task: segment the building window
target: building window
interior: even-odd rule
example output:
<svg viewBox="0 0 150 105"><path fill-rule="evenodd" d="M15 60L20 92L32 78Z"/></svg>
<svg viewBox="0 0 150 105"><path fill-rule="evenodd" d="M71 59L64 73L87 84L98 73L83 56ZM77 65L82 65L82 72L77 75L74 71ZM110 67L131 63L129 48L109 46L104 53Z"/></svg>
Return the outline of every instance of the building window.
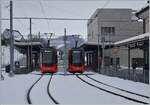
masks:
<svg viewBox="0 0 150 105"><path fill-rule="evenodd" d="M94 33L92 30L92 38L93 40Z"/></svg>
<svg viewBox="0 0 150 105"><path fill-rule="evenodd" d="M132 63L133 65L136 61L137 64L137 67L143 67L144 63L144 58L132 58Z"/></svg>
<svg viewBox="0 0 150 105"><path fill-rule="evenodd" d="M101 27L101 34L104 35L115 35L115 27Z"/></svg>
<svg viewBox="0 0 150 105"><path fill-rule="evenodd" d="M110 65L113 65L113 58L111 58Z"/></svg>
<svg viewBox="0 0 150 105"><path fill-rule="evenodd" d="M120 58L116 58L116 64L119 65L120 65Z"/></svg>

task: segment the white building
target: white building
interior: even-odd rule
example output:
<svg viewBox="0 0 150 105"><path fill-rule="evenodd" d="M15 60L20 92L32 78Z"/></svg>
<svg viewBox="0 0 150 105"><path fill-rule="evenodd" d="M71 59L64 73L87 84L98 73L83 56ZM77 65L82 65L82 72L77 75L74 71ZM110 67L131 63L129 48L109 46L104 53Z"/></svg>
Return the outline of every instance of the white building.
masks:
<svg viewBox="0 0 150 105"><path fill-rule="evenodd" d="M100 35L100 41L103 34L105 36L105 40L106 42L110 40L112 42L114 42L134 36L142 33L142 22L138 22L133 13L134 11L131 9L97 9L94 14L93 14L88 22L87 26L88 34L88 42L92 42L94 43L98 41L98 35ZM110 34L110 38L109 36Z"/></svg>
<svg viewBox="0 0 150 105"><path fill-rule="evenodd" d="M109 64L113 63L113 58L114 56L112 51L113 50L109 48L115 45L113 44L117 41L119 41L127 38L141 34L142 34L143 30L142 25L143 27L142 22L139 22L137 17L133 14L136 12L131 9L114 9L108 8L110 9L104 8L106 9L97 9L88 21L87 25L88 37L88 41L82 45L80 46L83 47L86 52L87 61L86 63L89 68L93 68L97 69L98 67L98 45L98 36L99 34L100 55L99 60L103 60L102 59L102 40L100 39L104 39L105 40L104 44L105 46L104 55L105 61L105 65L111 65ZM116 57L117 58L117 62L120 63L120 58ZM100 61L100 66L102 62ZM122 56L125 57L127 56Z"/></svg>

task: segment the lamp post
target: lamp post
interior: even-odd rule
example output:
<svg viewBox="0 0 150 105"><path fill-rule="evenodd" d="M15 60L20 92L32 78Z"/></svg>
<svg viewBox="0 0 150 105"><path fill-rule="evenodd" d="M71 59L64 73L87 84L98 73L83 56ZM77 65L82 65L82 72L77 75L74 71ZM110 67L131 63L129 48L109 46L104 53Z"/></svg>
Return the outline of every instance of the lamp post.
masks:
<svg viewBox="0 0 150 105"><path fill-rule="evenodd" d="M10 1L10 71L9 76L13 76L14 66L14 41L13 28L13 3L14 2Z"/></svg>
<svg viewBox="0 0 150 105"><path fill-rule="evenodd" d="M1 54L2 56L2 52L1 39L1 34L2 24L1 20L0 21L0 80L3 80L4 79L2 73L2 57ZM1 2L2 4L1 0L0 1L0 19L1 19L1 10L2 10L1 7Z"/></svg>
<svg viewBox="0 0 150 105"><path fill-rule="evenodd" d="M65 41L67 41L66 28L64 28L64 53L65 51L64 56L64 75L68 74L67 73L67 42Z"/></svg>
<svg viewBox="0 0 150 105"><path fill-rule="evenodd" d="M33 51L32 40L33 42L32 37L32 19L30 17L29 21L30 25L30 34L29 34L31 46L30 47L30 69L33 70L33 60L32 62L33 58L32 51L33 53L32 49Z"/></svg>

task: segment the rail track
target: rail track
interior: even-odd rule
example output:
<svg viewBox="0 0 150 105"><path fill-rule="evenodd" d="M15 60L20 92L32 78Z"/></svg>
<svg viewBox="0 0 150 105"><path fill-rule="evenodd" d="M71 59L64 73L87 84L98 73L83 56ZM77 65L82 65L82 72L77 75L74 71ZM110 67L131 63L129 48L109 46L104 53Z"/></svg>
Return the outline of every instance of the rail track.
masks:
<svg viewBox="0 0 150 105"><path fill-rule="evenodd" d="M101 81L99 81L87 75L85 75L86 77L96 82L104 85L112 88L118 89L118 90L126 92L132 94L143 97L148 99L149 98L150 98L149 96L144 95L137 93L126 90L113 86L105 83Z"/></svg>
<svg viewBox="0 0 150 105"><path fill-rule="evenodd" d="M128 97L129 96L122 95L118 93L105 89L97 86L85 80L78 75L75 76L83 82L93 87L106 92L112 94L116 96L120 96L121 97L129 100L135 102L143 104L149 104L149 103L142 101L132 98Z"/></svg>
<svg viewBox="0 0 150 105"><path fill-rule="evenodd" d="M33 104L31 100L31 98L30 94L33 88L42 78L44 74L40 74L42 75L32 84L27 93L27 100L28 104ZM52 75L51 73L50 78L47 85L47 93L50 98L55 104L59 104L58 100L57 102L56 99L53 99L55 98L51 95L50 90L50 84L52 80L53 74Z"/></svg>
<svg viewBox="0 0 150 105"><path fill-rule="evenodd" d="M43 76L43 74L39 77L41 78L39 78L32 84L27 93L27 100L28 104L32 104L32 102L30 96L31 91L36 84L40 81Z"/></svg>
<svg viewBox="0 0 150 105"><path fill-rule="evenodd" d="M50 84L52 80L53 74L52 74L49 80L47 87L47 91L48 95L55 104L59 104L59 102L55 99L53 97L50 92L50 88L49 90L50 86Z"/></svg>

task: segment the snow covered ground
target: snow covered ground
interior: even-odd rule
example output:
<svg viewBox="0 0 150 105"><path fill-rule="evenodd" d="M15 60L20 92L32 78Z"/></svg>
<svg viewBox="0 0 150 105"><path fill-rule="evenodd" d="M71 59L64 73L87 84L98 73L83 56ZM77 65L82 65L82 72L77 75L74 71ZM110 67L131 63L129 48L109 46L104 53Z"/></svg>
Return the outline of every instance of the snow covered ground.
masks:
<svg viewBox="0 0 150 105"><path fill-rule="evenodd" d="M149 85L142 83L130 81L128 80L120 79L117 77L111 77L103 75L95 74L97 75L93 75L89 76L92 77L97 80L101 81L110 85L118 87L122 89L128 90L133 92L143 94L147 96L150 96L150 85Z"/></svg>
<svg viewBox="0 0 150 105"><path fill-rule="evenodd" d="M61 104L112 104L116 105L125 104L132 104L136 105L140 104L126 99L106 92L95 88L85 83L79 79L74 75L69 75L65 76L63 75L58 75L63 73L62 72L60 72L53 76L49 89L53 97ZM16 76L10 78L7 74L3 73L6 80L0 81L0 104L27 104L27 98L26 100L27 92L27 91L30 87L40 76L41 75L34 75L36 74L40 74L37 72L33 72L27 75L14 75ZM114 77L110 77L98 74L91 72L87 72L85 73L95 74L93 75L89 75L90 77L108 84L114 86L127 90L148 96L150 96L150 90L149 92L150 86L142 83L125 80ZM48 82L50 78L50 75L44 75L42 79L37 83L31 92L30 97L31 95L31 100L33 104L54 104L52 100L49 97L46 90ZM124 95L149 103L149 100L138 96L127 93L114 89L110 88L110 87L99 84L89 79L85 76L84 75L80 75L80 77L93 84L99 87Z"/></svg>
<svg viewBox="0 0 150 105"><path fill-rule="evenodd" d="M11 78L6 74L2 73L4 74L4 80L0 81L0 103L3 104L25 104L27 103L26 98L26 94L28 89L39 76L35 75L30 75L32 74L26 75L17 75Z"/></svg>

